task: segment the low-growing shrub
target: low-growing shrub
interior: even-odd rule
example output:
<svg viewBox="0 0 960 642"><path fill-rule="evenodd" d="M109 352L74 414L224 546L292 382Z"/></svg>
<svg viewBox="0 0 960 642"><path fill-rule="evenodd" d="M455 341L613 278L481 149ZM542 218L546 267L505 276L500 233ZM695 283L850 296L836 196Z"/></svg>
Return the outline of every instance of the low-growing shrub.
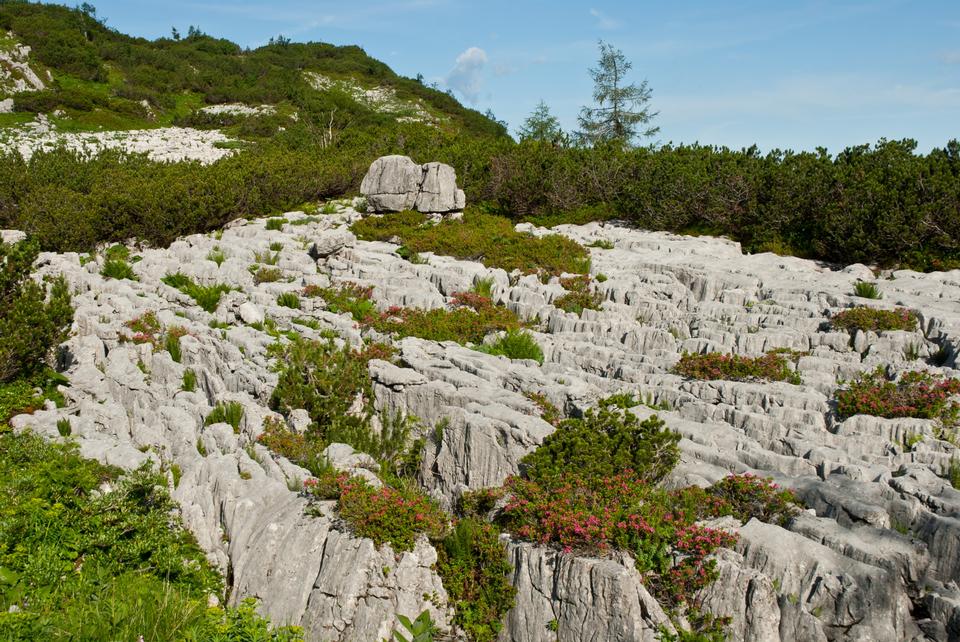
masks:
<svg viewBox="0 0 960 642"><path fill-rule="evenodd" d="M641 422L632 412L612 407L599 407L587 411L582 419L567 419L559 423L557 430L547 436L538 448L524 457L521 461L526 477L533 480L564 477L574 471L578 474L593 479L613 476L629 471L638 479L652 484L658 482L673 469L679 459L679 435L665 427L665 423L655 415Z"/></svg>
<svg viewBox="0 0 960 642"><path fill-rule="evenodd" d="M411 253L429 252L461 259L479 260L489 267L501 268L509 272L516 269L524 273L560 274L565 273L586 273L589 267L589 253L575 242L557 234L540 237L516 231L512 222L505 218L483 213L474 208L468 208L462 219L444 221L436 225L428 225L426 216L417 212L404 212L376 217L367 217L354 224L351 229L362 240L388 241L399 240Z"/></svg>
<svg viewBox="0 0 960 642"><path fill-rule="evenodd" d="M225 423L231 426L235 432L239 433L240 425L243 419L244 413L242 404L238 402L233 401L229 402L222 402L216 405L206 418L203 425L207 426L219 423Z"/></svg>
<svg viewBox="0 0 960 642"><path fill-rule="evenodd" d="M201 308L210 313L215 312L223 294L234 290L230 286L223 284L217 284L209 286L201 286L197 284L184 274L177 272L177 273L163 277L162 282L190 296Z"/></svg>
<svg viewBox="0 0 960 642"><path fill-rule="evenodd" d="M563 413L544 395L540 393L529 392L524 394L528 399L535 403L540 411L541 418L552 425L557 426L563 418Z"/></svg>
<svg viewBox="0 0 960 642"><path fill-rule="evenodd" d="M372 539L378 547L389 542L397 553L413 550L416 539L422 533L432 540L441 538L449 531L447 517L435 502L414 488L393 488L386 485L376 489L362 478L349 476L342 473L336 476L336 484L339 490L338 513L350 526L356 535ZM308 490L320 482L304 485Z"/></svg>
<svg viewBox="0 0 960 642"><path fill-rule="evenodd" d="M453 623L464 631L468 640L475 642L493 642L502 628L501 619L512 608L516 591L508 579L512 569L507 559L504 545L499 538L499 532L493 525L476 518L467 517L458 521L450 534L438 543L436 568L455 612Z"/></svg>
<svg viewBox="0 0 960 642"><path fill-rule="evenodd" d="M710 380L751 381L761 380L766 381L784 381L794 384L801 383L799 374L790 367L789 353L781 351L771 351L760 357L747 357L739 355L714 352L702 354L690 353L685 352L673 370L677 374L691 379Z"/></svg>
<svg viewBox="0 0 960 642"><path fill-rule="evenodd" d="M277 268L261 267L253 274L255 284L258 285L265 283L277 282L282 278L283 274L281 270Z"/></svg>
<svg viewBox="0 0 960 642"><path fill-rule="evenodd" d="M561 284L568 292L554 300L553 305L562 310L580 315L585 309L598 310L602 308L603 298L598 292L591 290L589 275L561 279Z"/></svg>
<svg viewBox="0 0 960 642"><path fill-rule="evenodd" d="M720 500L720 504L713 503L708 516L720 516L731 515L744 523L754 518L767 523L784 525L788 519L797 512L798 500L790 490L782 489L770 479L759 477L748 473L740 475L730 475L712 485L706 491L711 498Z"/></svg>
<svg viewBox="0 0 960 642"><path fill-rule="evenodd" d="M277 305L292 309L300 309L301 305L300 300L297 294L293 292L282 292L277 299Z"/></svg>
<svg viewBox="0 0 960 642"><path fill-rule="evenodd" d="M918 318L916 312L905 308L897 308L893 310L885 310L861 306L844 310L834 315L830 320L830 325L835 329L852 331L857 330L878 332L898 330L911 331L916 329Z"/></svg>
<svg viewBox="0 0 960 642"><path fill-rule="evenodd" d="M491 345L480 345L476 349L487 354L505 356L510 359L528 359L536 361L542 365L544 358L543 350L529 332L518 330L509 330Z"/></svg>
<svg viewBox="0 0 960 642"><path fill-rule="evenodd" d="M320 297L324 299L330 311L338 314L343 313L350 313L354 320L360 323L370 324L379 313L372 299L373 286L365 287L349 282L338 284L338 287L322 288L315 286L307 286L301 294L308 297Z"/></svg>
<svg viewBox="0 0 960 642"><path fill-rule="evenodd" d="M960 404L950 398L960 393L960 379L952 379L923 372L904 372L896 382L888 379L882 367L878 367L875 371L862 374L858 379L836 393L837 412L841 418L862 414L888 418L909 417L939 420L949 427L955 425L960 417Z"/></svg>
<svg viewBox="0 0 960 642"><path fill-rule="evenodd" d="M0 384L41 370L54 349L66 338L73 315L69 290L66 282L61 276L44 285L37 284L30 276L33 264L40 252L37 242L28 240L13 244L0 243L0 338Z"/></svg>
<svg viewBox="0 0 960 642"><path fill-rule="evenodd" d="M871 282L859 281L854 284L854 296L864 298L877 300L882 298L882 295L876 285Z"/></svg>
<svg viewBox="0 0 960 642"><path fill-rule="evenodd" d="M292 642L302 639L298 630L289 626L270 630L269 622L256 615L252 600L232 609L210 608L207 601L211 594L222 597L223 582L179 520L164 476L145 467L121 477L120 471L80 457L76 444L48 442L29 432L20 434L0 433L0 494L4 524L0 531L0 638L7 640L134 640L146 633L156 640L213 640L221 642Z"/></svg>

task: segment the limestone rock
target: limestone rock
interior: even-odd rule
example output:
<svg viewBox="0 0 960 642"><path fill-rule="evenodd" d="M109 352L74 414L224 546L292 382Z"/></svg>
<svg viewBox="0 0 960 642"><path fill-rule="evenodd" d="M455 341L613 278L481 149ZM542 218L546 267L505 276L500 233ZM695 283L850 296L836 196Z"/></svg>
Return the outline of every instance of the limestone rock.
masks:
<svg viewBox="0 0 960 642"><path fill-rule="evenodd" d="M465 206L465 197L463 191L457 188L455 171L451 166L436 162L419 165L406 156L393 155L382 157L374 161L361 183L361 193L367 200L368 206L375 212L392 212L414 209L427 213L444 213L462 210Z"/></svg>

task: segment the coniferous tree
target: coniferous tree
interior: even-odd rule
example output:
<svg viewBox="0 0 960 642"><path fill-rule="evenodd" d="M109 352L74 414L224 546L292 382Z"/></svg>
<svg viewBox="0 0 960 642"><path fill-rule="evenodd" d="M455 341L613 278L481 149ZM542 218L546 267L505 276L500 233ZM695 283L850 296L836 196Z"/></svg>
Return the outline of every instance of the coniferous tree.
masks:
<svg viewBox="0 0 960 642"><path fill-rule="evenodd" d="M556 145L561 145L565 143L566 137L557 118L551 114L548 105L541 99L536 108L524 121L517 133L520 140L531 140L550 143Z"/></svg>
<svg viewBox="0 0 960 642"><path fill-rule="evenodd" d="M580 131L577 136L584 144L591 145L609 142L619 143L625 146L631 145L637 137L652 137L660 128L650 124L658 112L651 111L648 104L653 93L645 79L639 86L633 83L627 84L625 78L633 65L620 50L600 40L599 45L601 56L597 67L589 69L595 84L593 95L595 106L582 108L579 118Z"/></svg>

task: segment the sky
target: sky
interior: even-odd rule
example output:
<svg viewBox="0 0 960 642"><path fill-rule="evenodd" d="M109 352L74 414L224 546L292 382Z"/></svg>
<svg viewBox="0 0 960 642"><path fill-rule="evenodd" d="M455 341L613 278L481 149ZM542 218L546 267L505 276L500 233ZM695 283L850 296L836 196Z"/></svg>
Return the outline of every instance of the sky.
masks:
<svg viewBox="0 0 960 642"><path fill-rule="evenodd" d="M295 40L358 45L405 77L420 74L481 112L490 109L514 131L543 99L567 130L575 130L580 107L590 103L593 86L588 69L596 64L599 39L621 49L634 66L628 80L649 83L660 132L655 143L701 143L739 148L756 144L761 150L826 148L831 152L881 139L914 138L922 153L960 136L960 0L701 1L645 2L638 1L498 0L210 0L196 3L183 0L101 0L93 2L109 26L133 35L155 38L196 25L206 32L253 48L280 34Z"/></svg>

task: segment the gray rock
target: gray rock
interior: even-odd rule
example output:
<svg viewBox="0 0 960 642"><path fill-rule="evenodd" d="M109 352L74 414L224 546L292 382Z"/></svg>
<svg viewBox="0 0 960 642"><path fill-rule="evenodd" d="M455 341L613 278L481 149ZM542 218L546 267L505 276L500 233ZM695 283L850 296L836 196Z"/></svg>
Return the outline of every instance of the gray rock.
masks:
<svg viewBox="0 0 960 642"><path fill-rule="evenodd" d="M374 161L361 183L361 193L367 200L368 206L375 212L392 212L414 209L427 213L443 213L461 210L465 207L464 191L457 189L455 171L451 166L436 162L418 165L407 156L383 156Z"/></svg>

